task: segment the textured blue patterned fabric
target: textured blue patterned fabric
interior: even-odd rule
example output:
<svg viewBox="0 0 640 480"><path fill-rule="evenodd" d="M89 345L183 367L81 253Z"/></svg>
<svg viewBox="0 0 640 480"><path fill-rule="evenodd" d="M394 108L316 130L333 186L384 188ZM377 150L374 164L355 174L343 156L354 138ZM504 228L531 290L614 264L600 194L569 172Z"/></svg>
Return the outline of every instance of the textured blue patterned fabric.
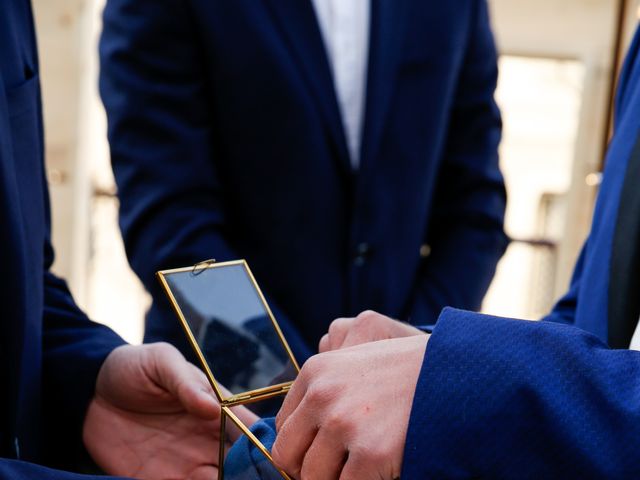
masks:
<svg viewBox="0 0 640 480"><path fill-rule="evenodd" d="M543 322L502 319L451 309L442 313L428 345L416 393L407 439L402 479L452 478L548 479L553 478L640 478L640 352L613 350L607 346L610 256L621 192L629 158L640 131L640 34L636 34L620 82L617 101L616 132L608 152L606 169L596 208L592 229L576 268L570 291Z"/></svg>
<svg viewBox="0 0 640 480"><path fill-rule="evenodd" d="M225 463L225 480L282 480L282 476L278 472L261 452L253 446L246 436L242 436L234 445L228 454ZM275 440L275 423L273 419L267 419L259 422L252 428L252 432L263 444L266 448L270 450Z"/></svg>

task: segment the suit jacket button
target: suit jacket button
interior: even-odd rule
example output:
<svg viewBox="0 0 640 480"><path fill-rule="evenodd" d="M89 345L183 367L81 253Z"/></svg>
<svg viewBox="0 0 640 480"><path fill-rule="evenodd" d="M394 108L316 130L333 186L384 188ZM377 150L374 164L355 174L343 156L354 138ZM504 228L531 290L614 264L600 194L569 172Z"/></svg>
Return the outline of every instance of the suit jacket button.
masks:
<svg viewBox="0 0 640 480"><path fill-rule="evenodd" d="M430 256L432 251L430 245L426 244L424 244L420 247L419 252L421 258L426 258Z"/></svg>
<svg viewBox="0 0 640 480"><path fill-rule="evenodd" d="M369 244L364 241L357 246L355 250L355 254L353 262L356 267L361 267L365 265L368 257L371 251L371 248Z"/></svg>

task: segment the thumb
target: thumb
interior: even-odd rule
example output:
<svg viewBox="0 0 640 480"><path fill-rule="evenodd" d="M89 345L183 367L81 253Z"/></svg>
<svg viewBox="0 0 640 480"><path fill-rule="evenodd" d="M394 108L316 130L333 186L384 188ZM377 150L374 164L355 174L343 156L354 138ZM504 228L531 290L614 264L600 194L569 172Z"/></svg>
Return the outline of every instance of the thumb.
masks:
<svg viewBox="0 0 640 480"><path fill-rule="evenodd" d="M152 379L162 388L178 399L183 408L190 413L204 419L211 420L219 418L220 414L220 406L205 374L192 364L188 362L176 348L168 344L159 343L150 345L152 349Z"/></svg>

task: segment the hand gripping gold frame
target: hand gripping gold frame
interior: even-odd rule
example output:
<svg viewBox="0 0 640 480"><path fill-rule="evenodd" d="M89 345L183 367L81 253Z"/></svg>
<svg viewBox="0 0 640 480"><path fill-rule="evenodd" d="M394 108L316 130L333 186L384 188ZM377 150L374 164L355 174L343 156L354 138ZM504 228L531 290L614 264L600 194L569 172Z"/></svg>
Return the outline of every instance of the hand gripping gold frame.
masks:
<svg viewBox="0 0 640 480"><path fill-rule="evenodd" d="M206 269L221 268L233 266L242 266L245 270L263 305L281 342L287 353L295 370L299 373L300 367L250 269L246 261L242 260L218 263L214 260L208 260L189 267L160 271L156 275L164 290L201 365L216 395L221 406L220 433L219 466L218 480L224 480L224 469L226 426L227 417L246 435L249 440L268 460L285 480L292 480L287 474L275 465L269 451L239 418L235 415L231 409L233 407L257 402L278 396L285 395L290 389L293 382L287 382L268 387L227 396L221 384L218 384L172 291L166 277L172 274L191 272L195 274Z"/></svg>

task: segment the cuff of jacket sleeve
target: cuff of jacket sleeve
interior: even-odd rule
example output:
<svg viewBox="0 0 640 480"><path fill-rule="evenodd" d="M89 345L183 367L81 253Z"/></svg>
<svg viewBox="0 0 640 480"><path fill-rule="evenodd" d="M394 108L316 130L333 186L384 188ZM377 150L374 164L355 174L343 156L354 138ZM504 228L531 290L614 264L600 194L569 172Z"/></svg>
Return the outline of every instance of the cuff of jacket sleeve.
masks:
<svg viewBox="0 0 640 480"><path fill-rule="evenodd" d="M59 345L55 354L46 356L45 394L46 444L45 460L48 466L70 470L76 470L80 464L86 463L89 458L82 439L83 426L88 407L95 394L95 385L98 374L108 355L116 348L126 343L109 328L94 324L87 319L85 328L78 329L78 338L84 338L66 347Z"/></svg>
<svg viewBox="0 0 640 480"><path fill-rule="evenodd" d="M452 478L569 478L568 472L590 472L594 463L584 459L592 457L593 451L571 456L564 450L570 444L580 453L580 438L593 438L594 430L583 430L584 418L589 418L589 424L596 421L594 404L599 387L611 381L610 372L600 366L607 362L593 357L608 353L606 345L595 336L574 327L550 322L534 322L494 317L452 309L444 309L427 346L421 373L418 381L406 440L402 479ZM609 425L611 418L603 414L602 425ZM582 470L577 467L578 461L583 461ZM581 473L578 477L585 478L590 475ZM617 388L625 388L622 381Z"/></svg>
<svg viewBox="0 0 640 480"><path fill-rule="evenodd" d="M505 404L512 396L510 392L519 376L513 372L524 367L511 354L514 350L504 347L514 333L518 333L524 321L509 320L448 308L442 312L427 346L421 373L417 385L405 447L402 479L449 478L472 478L492 470L486 463L497 460L492 455L500 452L489 445L494 439L495 420L519 412L519 410L509 410ZM521 342L515 341L519 348Z"/></svg>

